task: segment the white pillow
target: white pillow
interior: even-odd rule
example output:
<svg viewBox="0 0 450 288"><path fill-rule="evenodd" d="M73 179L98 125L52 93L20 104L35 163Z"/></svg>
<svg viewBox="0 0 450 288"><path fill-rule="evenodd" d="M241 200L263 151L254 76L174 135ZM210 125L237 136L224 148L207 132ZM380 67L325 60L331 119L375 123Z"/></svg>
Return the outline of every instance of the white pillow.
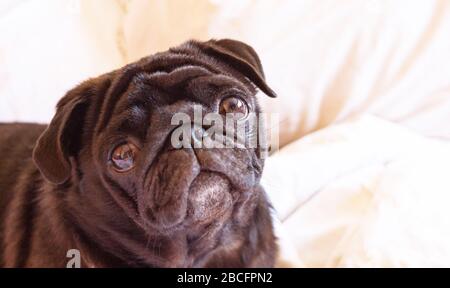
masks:
<svg viewBox="0 0 450 288"><path fill-rule="evenodd" d="M261 56L269 84L280 94L278 99L261 98L266 110L280 113L281 127L281 143L285 144L308 133L359 114L368 113L403 124L427 135L450 138L450 59L450 2L443 0L406 0L336 1L332 0L316 1L305 0L269 1L228 1L215 0L218 5L217 14L211 19L210 36L219 37L233 37L249 42Z"/></svg>
<svg viewBox="0 0 450 288"><path fill-rule="evenodd" d="M261 96L261 101L266 111L280 113L281 133L281 144L286 144L308 133L356 115L368 113L409 126L426 135L450 138L450 51L450 2L443 0L373 0L367 1L351 0L343 2L333 0L313 1L309 0L263 1L222 0L156 1L122 0L100 1L76 0L63 3L57 0L31 0L27 1L8 1L0 4L0 96L0 121L22 120L47 122L51 118L56 101L69 89L82 80L119 67L146 55L162 50L191 38L203 39L228 37L243 40L252 45L261 56L268 82L279 94L278 100Z"/></svg>
<svg viewBox="0 0 450 288"><path fill-rule="evenodd" d="M450 212L448 205L450 198L450 180L448 176L450 169L450 142L427 139L403 127L374 117L362 117L337 125L333 125L311 134L290 144L267 160L262 182L274 206L279 223L277 229L280 242L280 266L296 267L300 266L313 267L436 267L450 267Z"/></svg>
<svg viewBox="0 0 450 288"><path fill-rule="evenodd" d="M49 122L53 116L56 103L67 91L85 79L107 72L124 64L119 47L116 43L115 35L120 25L120 9L112 0L101 7L93 8L98 1L82 2L78 1L42 0L29 0L27 1L10 1L0 3L0 121L14 121Z"/></svg>

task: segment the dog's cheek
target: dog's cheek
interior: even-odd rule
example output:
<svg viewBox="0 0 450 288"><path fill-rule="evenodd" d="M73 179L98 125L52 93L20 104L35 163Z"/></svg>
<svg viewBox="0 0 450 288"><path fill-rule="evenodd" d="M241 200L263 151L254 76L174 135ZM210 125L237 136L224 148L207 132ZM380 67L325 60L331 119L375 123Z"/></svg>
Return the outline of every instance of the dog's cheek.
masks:
<svg viewBox="0 0 450 288"><path fill-rule="evenodd" d="M148 176L149 180L144 191L142 191L143 196L138 198L141 216L152 225L162 228L169 228L182 222L186 216L189 187L198 174L200 169L193 153L183 150L176 150L178 151L167 152L161 155L150 171Z"/></svg>

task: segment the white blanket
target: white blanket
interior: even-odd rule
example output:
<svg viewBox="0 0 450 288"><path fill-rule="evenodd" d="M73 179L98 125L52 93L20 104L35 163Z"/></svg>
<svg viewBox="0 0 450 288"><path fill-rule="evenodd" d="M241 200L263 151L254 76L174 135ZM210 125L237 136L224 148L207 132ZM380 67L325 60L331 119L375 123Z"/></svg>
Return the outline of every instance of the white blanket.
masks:
<svg viewBox="0 0 450 288"><path fill-rule="evenodd" d="M280 143L287 146L267 161L264 183L276 209L281 247L280 266L450 266L449 197L450 159L449 144L429 137L450 138L450 0L319 0L252 1L248 0L79 0L2 0L0 7L0 121L28 121L49 122L54 113L54 106L64 93L82 80L119 67L148 54L167 49L190 38L205 39L226 37L239 39L252 44L261 57L268 83L279 95L278 99L260 98L264 111L280 113Z"/></svg>
<svg viewBox="0 0 450 288"><path fill-rule="evenodd" d="M273 202L276 212L281 248L279 266L336 267L357 267L450 266L450 143L426 138L395 124L373 117L367 116L338 125L329 127L307 136L289 145L267 160L263 183Z"/></svg>

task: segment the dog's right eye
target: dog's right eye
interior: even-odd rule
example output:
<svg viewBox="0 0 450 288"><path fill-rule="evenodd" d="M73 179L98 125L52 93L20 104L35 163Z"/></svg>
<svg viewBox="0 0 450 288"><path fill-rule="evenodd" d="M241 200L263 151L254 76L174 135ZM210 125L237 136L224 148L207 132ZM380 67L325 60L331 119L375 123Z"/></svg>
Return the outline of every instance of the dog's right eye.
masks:
<svg viewBox="0 0 450 288"><path fill-rule="evenodd" d="M114 169L118 172L126 172L132 169L135 165L135 160L138 150L138 148L133 144L129 143L125 143L125 144L120 145L115 148L111 156L111 160L113 164Z"/></svg>

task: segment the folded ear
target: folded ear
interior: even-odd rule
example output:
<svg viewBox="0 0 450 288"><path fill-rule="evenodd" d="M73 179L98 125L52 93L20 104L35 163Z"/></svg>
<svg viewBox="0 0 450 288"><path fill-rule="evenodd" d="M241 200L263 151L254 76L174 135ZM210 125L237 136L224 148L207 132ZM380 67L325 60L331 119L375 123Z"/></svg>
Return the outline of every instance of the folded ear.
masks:
<svg viewBox="0 0 450 288"><path fill-rule="evenodd" d="M94 80L90 80L82 84L70 91L58 102L57 107L56 114L47 128L40 136L35 146L33 153L33 159L43 176L49 181L56 184L61 184L69 179L71 172L71 167L69 157L77 153L81 145L82 127L90 98L94 92Z"/></svg>
<svg viewBox="0 0 450 288"><path fill-rule="evenodd" d="M267 85L260 59L254 49L250 46L240 41L228 39L223 39L221 40L211 40L203 43L199 43L205 53L221 60L227 63L240 72L251 81L267 95L271 97L276 97L276 93Z"/></svg>

